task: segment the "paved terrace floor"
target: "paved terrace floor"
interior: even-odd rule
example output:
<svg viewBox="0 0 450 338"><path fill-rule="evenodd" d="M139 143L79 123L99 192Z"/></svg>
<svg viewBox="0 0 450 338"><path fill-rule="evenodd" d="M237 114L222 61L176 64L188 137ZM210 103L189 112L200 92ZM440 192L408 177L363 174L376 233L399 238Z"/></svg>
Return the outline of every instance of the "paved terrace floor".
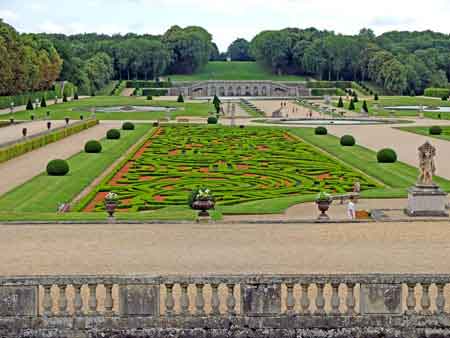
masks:
<svg viewBox="0 0 450 338"><path fill-rule="evenodd" d="M433 223L414 222L406 223L321 224L219 224L115 225L32 225L28 226L0 225L0 275L77 274L177 274L254 273L372 273L376 272L393 273L450 273L448 258L450 254L450 240L449 221Z"/></svg>

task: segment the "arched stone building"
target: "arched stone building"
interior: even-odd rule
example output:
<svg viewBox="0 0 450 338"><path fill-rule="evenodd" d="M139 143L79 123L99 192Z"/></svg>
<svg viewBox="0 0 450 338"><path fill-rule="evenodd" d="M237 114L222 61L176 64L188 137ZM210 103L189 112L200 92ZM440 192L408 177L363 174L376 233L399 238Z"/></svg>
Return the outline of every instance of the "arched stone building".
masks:
<svg viewBox="0 0 450 338"><path fill-rule="evenodd" d="M217 95L224 97L234 97L247 96L256 97L260 96L265 97L285 97L310 96L310 89L308 89L304 83L300 82L287 83L271 81L204 81L195 83L183 85L169 89L169 95L175 96L181 94L196 97L205 97Z"/></svg>

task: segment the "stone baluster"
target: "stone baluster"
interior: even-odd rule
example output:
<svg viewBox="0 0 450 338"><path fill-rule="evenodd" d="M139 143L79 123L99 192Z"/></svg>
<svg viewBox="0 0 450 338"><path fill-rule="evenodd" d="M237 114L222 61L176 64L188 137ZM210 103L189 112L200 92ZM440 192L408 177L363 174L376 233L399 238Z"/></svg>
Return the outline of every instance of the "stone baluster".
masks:
<svg viewBox="0 0 450 338"><path fill-rule="evenodd" d="M445 310L445 303L444 291L445 283L436 283L437 290L437 294L435 302L436 302L436 314L443 314Z"/></svg>
<svg viewBox="0 0 450 338"><path fill-rule="evenodd" d="M52 285L43 285L44 290L43 303L43 308L44 310L43 315L49 317L53 316L53 299L51 293L51 291Z"/></svg>
<svg viewBox="0 0 450 338"><path fill-rule="evenodd" d="M181 310L181 314L186 315L190 314L189 313L190 299L189 301L188 290L189 284L187 283L181 283L180 286L181 290L180 303Z"/></svg>
<svg viewBox="0 0 450 338"><path fill-rule="evenodd" d="M347 315L352 316L356 315L355 306L356 304L354 292L355 283L347 283L347 292L346 301L347 311Z"/></svg>
<svg viewBox="0 0 450 338"><path fill-rule="evenodd" d="M205 314L204 305L205 307L204 294L203 295L204 284L202 283L197 283L196 286L196 294L195 303L196 311L196 315L201 316Z"/></svg>
<svg viewBox="0 0 450 338"><path fill-rule="evenodd" d="M81 291L82 285L78 284L75 284L73 285L74 289L74 301L73 299L74 312L76 316L82 316L83 314L83 300L81 296Z"/></svg>
<svg viewBox="0 0 450 338"><path fill-rule="evenodd" d="M310 313L309 306L310 308L310 301L308 293L309 285L308 283L301 283L301 285L302 291L300 300L301 310L301 314L305 315L309 315Z"/></svg>
<svg viewBox="0 0 450 338"><path fill-rule="evenodd" d="M106 294L105 296L105 300L104 304L105 308L105 315L107 316L111 316L113 315L113 311L114 301L112 296L112 292L113 284L109 283L105 284L104 285Z"/></svg>
<svg viewBox="0 0 450 338"><path fill-rule="evenodd" d="M315 301L316 309L315 314L318 315L324 315L325 313L325 299L323 293L325 284L323 283L316 283L317 289L317 295Z"/></svg>
<svg viewBox="0 0 450 338"><path fill-rule="evenodd" d="M421 314L424 315L430 315L431 313L430 309L431 303L430 297L429 294L429 289L430 283L422 283L422 288L421 307L422 309Z"/></svg>
<svg viewBox="0 0 450 338"><path fill-rule="evenodd" d="M67 285L63 284L60 284L59 286L58 284L59 292L58 306L59 312L59 316L67 316L68 314L67 308L68 304L66 293L66 291Z"/></svg>
<svg viewBox="0 0 450 338"><path fill-rule="evenodd" d="M407 283L408 291L406 306L407 306L406 314L411 315L415 313L416 312L415 307L416 309L416 305L415 288L416 284L414 283Z"/></svg>
<svg viewBox="0 0 450 338"><path fill-rule="evenodd" d="M219 285L218 283L214 283L216 284L211 284L212 291L211 302L211 306L212 312L210 312L214 315L219 315L220 313L220 300L218 291Z"/></svg>
<svg viewBox="0 0 450 338"><path fill-rule="evenodd" d="M92 284L88 284L89 292L89 299L88 303L89 309L89 315L94 316L95 316L98 314L97 309L98 304L97 299L97 284L95 283L90 283Z"/></svg>
<svg viewBox="0 0 450 338"><path fill-rule="evenodd" d="M332 288L331 305L331 314L334 315L340 315L340 308L339 310L340 304L339 289L340 283L331 283Z"/></svg>
<svg viewBox="0 0 450 338"><path fill-rule="evenodd" d="M236 313L235 309L236 303L234 292L235 285L233 284L227 284L228 294L226 303L227 309L227 314L230 315L235 315Z"/></svg>
<svg viewBox="0 0 450 338"><path fill-rule="evenodd" d="M175 304L173 294L173 288L174 284L172 283L167 283L165 284L166 290L166 297L165 301L166 313L167 316L172 316L174 313L174 308Z"/></svg>
<svg viewBox="0 0 450 338"><path fill-rule="evenodd" d="M294 315L295 313L294 309L295 305L295 301L294 294L293 289L294 291L294 283L286 283L287 292L286 301L286 309L287 307L286 314L289 315Z"/></svg>

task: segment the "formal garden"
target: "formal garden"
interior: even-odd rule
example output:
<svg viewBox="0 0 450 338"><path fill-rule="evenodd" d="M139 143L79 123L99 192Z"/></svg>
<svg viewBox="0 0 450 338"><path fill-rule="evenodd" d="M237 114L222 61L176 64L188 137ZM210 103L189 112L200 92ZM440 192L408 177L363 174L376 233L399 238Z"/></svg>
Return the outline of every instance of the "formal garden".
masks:
<svg viewBox="0 0 450 338"><path fill-rule="evenodd" d="M175 205L186 205L187 197L192 190L200 186L205 186L213 192L217 205L229 206L247 202L285 197L292 195L312 195L324 191L336 194L341 194L351 190L355 181L361 182L362 189L367 190L379 187L375 181L326 155L286 131L275 129L249 127L238 128L187 126L168 126L158 129L130 160L116 169L112 177L94 191L91 201L82 204L81 209L85 211L104 210L103 200L108 192L116 193L120 201L119 211L148 211Z"/></svg>

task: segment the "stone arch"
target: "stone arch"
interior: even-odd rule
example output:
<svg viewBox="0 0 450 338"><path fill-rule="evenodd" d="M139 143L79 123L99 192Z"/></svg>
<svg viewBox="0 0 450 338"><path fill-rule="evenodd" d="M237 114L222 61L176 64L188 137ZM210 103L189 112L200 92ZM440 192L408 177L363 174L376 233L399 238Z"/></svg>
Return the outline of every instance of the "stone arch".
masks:
<svg viewBox="0 0 450 338"><path fill-rule="evenodd" d="M241 96L242 95L241 91L241 87L239 85L236 89L236 96Z"/></svg>
<svg viewBox="0 0 450 338"><path fill-rule="evenodd" d="M225 96L225 88L224 87L220 87L219 90L219 96Z"/></svg>
<svg viewBox="0 0 450 338"><path fill-rule="evenodd" d="M234 96L234 90L232 86L229 86L228 91L228 96Z"/></svg>
<svg viewBox="0 0 450 338"><path fill-rule="evenodd" d="M251 96L250 86L246 86L245 91L245 96Z"/></svg>
<svg viewBox="0 0 450 338"><path fill-rule="evenodd" d="M217 90L215 86L212 86L211 89L210 94L211 96L215 96L217 94Z"/></svg>
<svg viewBox="0 0 450 338"><path fill-rule="evenodd" d="M256 85L253 90L253 96L259 96L259 89Z"/></svg>

